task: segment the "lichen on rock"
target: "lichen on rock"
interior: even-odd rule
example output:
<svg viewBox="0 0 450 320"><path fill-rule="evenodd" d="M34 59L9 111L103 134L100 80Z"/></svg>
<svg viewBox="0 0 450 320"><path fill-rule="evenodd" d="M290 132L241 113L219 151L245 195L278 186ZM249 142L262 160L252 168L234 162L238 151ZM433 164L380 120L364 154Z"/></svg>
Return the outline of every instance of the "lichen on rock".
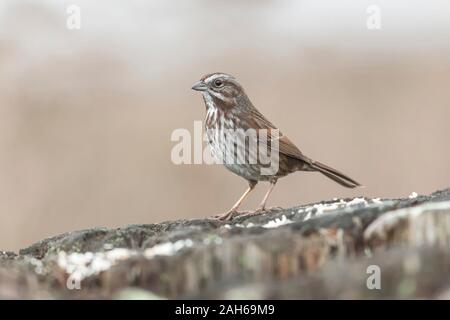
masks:
<svg viewBox="0 0 450 320"><path fill-rule="evenodd" d="M131 225L116 229L96 228L70 232L46 239L21 250L18 254L0 251L0 298L104 298L109 299L133 297L148 298L380 298L394 298L443 297L450 288L450 281L439 276L439 272L450 269L450 188L426 196L417 194L401 199L372 199L360 197L352 199L339 199L285 209L271 211L259 216L237 218L231 222L221 222L211 219L178 220L145 225ZM383 286L378 291L367 288L367 268L372 265L378 266L381 270Z"/></svg>

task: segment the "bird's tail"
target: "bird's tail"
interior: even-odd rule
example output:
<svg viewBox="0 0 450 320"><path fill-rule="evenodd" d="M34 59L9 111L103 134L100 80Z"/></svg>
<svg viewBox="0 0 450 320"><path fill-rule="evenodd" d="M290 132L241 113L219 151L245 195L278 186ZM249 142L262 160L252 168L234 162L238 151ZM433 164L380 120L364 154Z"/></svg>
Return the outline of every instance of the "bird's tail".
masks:
<svg viewBox="0 0 450 320"><path fill-rule="evenodd" d="M349 188L354 188L360 186L361 186L361 184L335 169L316 161L313 161L311 165L311 169L318 171L324 175L338 183L343 186Z"/></svg>

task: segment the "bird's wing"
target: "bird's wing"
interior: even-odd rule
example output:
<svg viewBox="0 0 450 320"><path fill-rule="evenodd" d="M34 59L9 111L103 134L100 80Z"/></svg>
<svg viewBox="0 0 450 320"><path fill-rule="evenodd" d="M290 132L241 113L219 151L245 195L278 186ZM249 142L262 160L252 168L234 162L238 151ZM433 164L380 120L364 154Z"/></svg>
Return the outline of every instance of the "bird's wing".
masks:
<svg viewBox="0 0 450 320"><path fill-rule="evenodd" d="M262 115L257 109L252 111L252 118L254 122L252 128L267 129L268 131L268 135L267 140L269 141L278 140L279 150L280 153L292 158L311 164L312 160L302 154L302 153L293 142L290 141L288 137L282 134L275 125L274 125ZM259 143L265 143L259 137ZM275 133L274 130L278 130L278 134Z"/></svg>

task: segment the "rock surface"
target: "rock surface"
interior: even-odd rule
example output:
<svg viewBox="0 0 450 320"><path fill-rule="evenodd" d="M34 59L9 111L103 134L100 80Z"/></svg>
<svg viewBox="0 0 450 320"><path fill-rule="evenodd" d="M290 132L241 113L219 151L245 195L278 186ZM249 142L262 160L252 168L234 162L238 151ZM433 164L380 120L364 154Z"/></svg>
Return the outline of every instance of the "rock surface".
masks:
<svg viewBox="0 0 450 320"><path fill-rule="evenodd" d="M450 266L450 188L425 196L412 195L404 199L341 199L286 209L274 210L260 216L237 218L229 223L208 219L179 220L145 225L132 225L116 229L95 228L67 233L46 239L21 250L18 254L0 251L0 299L11 298L81 298L132 299L197 298L250 299L279 298L450 298L450 280L447 276Z"/></svg>

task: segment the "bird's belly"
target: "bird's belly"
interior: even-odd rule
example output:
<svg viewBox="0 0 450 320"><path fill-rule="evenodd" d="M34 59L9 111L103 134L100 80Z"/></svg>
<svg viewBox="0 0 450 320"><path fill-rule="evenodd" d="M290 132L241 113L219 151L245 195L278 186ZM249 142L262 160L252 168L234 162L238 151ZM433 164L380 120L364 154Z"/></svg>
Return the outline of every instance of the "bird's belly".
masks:
<svg viewBox="0 0 450 320"><path fill-rule="evenodd" d="M249 159L242 154L245 150L237 146L233 146L223 141L224 138L219 131L212 130L207 135L207 141L212 155L216 162L224 165L230 171L248 180L257 181L266 181L271 179L274 175L268 174L264 174L263 167L260 163L250 163Z"/></svg>
<svg viewBox="0 0 450 320"><path fill-rule="evenodd" d="M248 180L257 181L266 181L278 175L277 173L269 174L264 169L265 166L257 162L258 160L257 155L255 161L255 154L257 149L250 153L245 141L237 132L238 136L234 136L235 139L230 139L230 135L233 136L233 131L236 126L232 119L224 117L218 109L210 109L207 115L205 126L206 139L212 155L216 162L224 165L230 171ZM252 158L249 154L252 153Z"/></svg>
<svg viewBox="0 0 450 320"><path fill-rule="evenodd" d="M261 174L261 168L259 165L249 164L224 164L226 168L237 175L238 175L248 180L257 181L265 181L269 180L274 176L272 175L265 175Z"/></svg>

